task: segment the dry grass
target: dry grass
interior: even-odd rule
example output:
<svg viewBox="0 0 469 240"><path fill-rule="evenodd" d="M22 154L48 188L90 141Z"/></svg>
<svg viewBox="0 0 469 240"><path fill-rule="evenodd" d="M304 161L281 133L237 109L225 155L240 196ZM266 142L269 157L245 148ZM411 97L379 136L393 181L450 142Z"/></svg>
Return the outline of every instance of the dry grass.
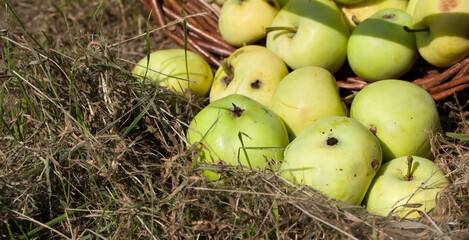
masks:
<svg viewBox="0 0 469 240"><path fill-rule="evenodd" d="M234 239L238 238L271 239L469 239L468 141L442 135L436 136L434 149L438 156L436 161L448 175L453 184L443 192L437 208L430 215L414 221L389 217L374 217L359 206L349 206L326 197L309 188L300 188L289 184L272 172L243 171L237 168L223 168L228 179L223 185L206 181L197 169L191 169L194 153L186 148L185 133L188 122L208 101L190 95L182 96L152 84L142 85L130 75L131 63L147 55L147 50L174 48L175 44L157 32L146 34L147 29L152 30L157 25L147 22L148 14L140 1L121 0L103 1L79 0L71 1L18 1L2 0L1 4L0 31L0 239L169 239ZM469 133L468 93L460 93L458 102L453 99L438 103L446 132Z"/></svg>

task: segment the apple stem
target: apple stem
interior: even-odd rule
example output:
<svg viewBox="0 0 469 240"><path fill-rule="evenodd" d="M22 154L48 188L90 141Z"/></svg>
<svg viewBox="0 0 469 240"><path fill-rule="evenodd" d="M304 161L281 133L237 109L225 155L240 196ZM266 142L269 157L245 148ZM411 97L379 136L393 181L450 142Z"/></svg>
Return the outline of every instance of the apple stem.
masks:
<svg viewBox="0 0 469 240"><path fill-rule="evenodd" d="M404 177L404 180L409 181L413 179L412 173L411 169L412 169L413 158L412 156L408 156L407 159L407 173Z"/></svg>
<svg viewBox="0 0 469 240"><path fill-rule="evenodd" d="M351 19L354 24L358 26L360 22L359 22L358 18L354 15L352 15Z"/></svg>
<svg viewBox="0 0 469 240"><path fill-rule="evenodd" d="M403 27L405 31L410 33L423 32L428 32L429 30L429 28L421 29L412 29L407 26L405 26Z"/></svg>
<svg viewBox="0 0 469 240"><path fill-rule="evenodd" d="M232 102L233 108L232 112L235 117L237 118L241 117L244 111L244 110L240 108L233 103Z"/></svg>
<svg viewBox="0 0 469 240"><path fill-rule="evenodd" d="M296 33L297 31L297 29L293 27L285 27L281 26L277 26L275 27L269 27L265 28L265 33L267 34L273 31L277 31L282 30L291 32Z"/></svg>
<svg viewBox="0 0 469 240"><path fill-rule="evenodd" d="M221 67L222 65L223 71L229 76L227 77L233 78L234 74L231 67L229 65L227 61L225 60L221 62Z"/></svg>

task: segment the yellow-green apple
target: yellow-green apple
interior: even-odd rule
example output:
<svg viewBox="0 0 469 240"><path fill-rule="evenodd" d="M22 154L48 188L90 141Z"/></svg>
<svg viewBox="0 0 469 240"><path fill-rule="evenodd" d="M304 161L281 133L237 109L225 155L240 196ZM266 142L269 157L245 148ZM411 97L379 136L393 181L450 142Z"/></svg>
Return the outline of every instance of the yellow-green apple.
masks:
<svg viewBox="0 0 469 240"><path fill-rule="evenodd" d="M406 11L409 15L413 16L413 13L416 5L419 0L409 0Z"/></svg>
<svg viewBox="0 0 469 240"><path fill-rule="evenodd" d="M255 45L248 45L238 49L230 56L226 60L218 69L216 72L210 92L210 103L228 95L236 93L248 96L266 106L268 105L273 94L276 89L278 84L284 76L288 74L288 69L284 62L275 54L263 46Z"/></svg>
<svg viewBox="0 0 469 240"><path fill-rule="evenodd" d="M350 36L347 47L347 56L349 64L354 73L368 82L372 82L384 79L390 79L399 78L410 70L418 58L419 54L416 45L415 34L404 30L404 26L407 26L412 23L412 17L403 10L395 8L387 8L379 11L374 14L360 23Z"/></svg>
<svg viewBox="0 0 469 240"><path fill-rule="evenodd" d="M304 184L320 191L329 196L351 204L358 205L361 203L373 178L381 165L382 155L380 145L377 139L367 128L357 121L348 117L338 116L333 116L320 119L312 123L297 136L288 146L285 150L284 157L284 161L280 167L280 175L286 179L296 184Z"/></svg>
<svg viewBox="0 0 469 240"><path fill-rule="evenodd" d="M275 1L276 0L227 0L223 5L218 19L219 31L223 38L229 43L234 46L239 47L244 45L251 44L265 37L265 28L270 26L277 13L279 8Z"/></svg>
<svg viewBox="0 0 469 240"><path fill-rule="evenodd" d="M323 68L310 66L296 69L283 78L273 96L270 103L269 108L282 118L286 124L291 140L310 124L322 118L333 116L347 116L348 114L343 107L343 103L340 98L338 86L334 76L328 71Z"/></svg>
<svg viewBox="0 0 469 240"><path fill-rule="evenodd" d="M448 67L458 62L469 55L469 1L465 0L420 0L415 6L413 17L413 26L412 28L415 32L417 45L420 55L429 63L438 67Z"/></svg>
<svg viewBox="0 0 469 240"><path fill-rule="evenodd" d="M435 202L441 189L449 185L449 181L436 163L428 159L416 156L404 156L392 160L383 164L374 179L369 189L364 201L367 210L372 213L383 216L392 215L396 215L400 217L413 218L419 217L419 211L428 212L436 206Z"/></svg>
<svg viewBox="0 0 469 240"><path fill-rule="evenodd" d="M200 56L196 53L182 49L168 49L155 51L138 61L132 72L135 77L142 81L146 79L154 82L160 85L165 86L175 91L182 93L188 88L196 94L200 96L206 96L210 90L213 79L213 73L209 64Z"/></svg>
<svg viewBox="0 0 469 240"><path fill-rule="evenodd" d="M387 8L397 8L403 10L407 9L408 0L365 0L355 4L339 4L340 9L343 14L348 26L351 31L353 31L357 25L357 23L363 22L364 20L380 10ZM356 20L353 19L356 18Z"/></svg>
<svg viewBox="0 0 469 240"><path fill-rule="evenodd" d="M283 59L287 65L293 69L308 66L317 66L322 67L334 74L344 63L346 56L346 47L349 34L346 24L337 6L333 1L327 0L290 0L279 12L275 18L271 27L267 29L267 34L266 47L271 50Z"/></svg>
<svg viewBox="0 0 469 240"><path fill-rule="evenodd" d="M350 109L350 116L360 122L376 135L380 141L383 152L383 162L399 157L413 155L433 159L433 155L431 149L431 135L442 131L439 115L436 106L435 102L429 93L422 88L412 83L406 81L393 79L388 79L372 83L360 90L353 100Z"/></svg>
<svg viewBox="0 0 469 240"><path fill-rule="evenodd" d="M277 115L256 101L243 95L233 94L209 104L198 113L191 122L187 134L187 141L191 145L198 143L197 149L201 152L198 156L198 161L208 163L224 163L230 165L240 165L253 168L263 169L269 162L280 161L283 157L284 148L288 145L289 141L288 134L283 122ZM213 180L218 178L219 174L210 170L204 170L203 173L208 179Z"/></svg>

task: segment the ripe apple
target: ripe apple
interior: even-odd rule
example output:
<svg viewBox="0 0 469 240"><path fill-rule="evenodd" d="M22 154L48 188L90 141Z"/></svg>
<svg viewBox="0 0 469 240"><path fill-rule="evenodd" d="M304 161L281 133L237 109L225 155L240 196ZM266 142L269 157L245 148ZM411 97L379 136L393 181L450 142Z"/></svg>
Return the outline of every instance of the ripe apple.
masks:
<svg viewBox="0 0 469 240"><path fill-rule="evenodd" d="M332 74L323 68L310 66L296 69L283 78L273 96L270 103L269 108L282 118L286 124L291 140L311 123L325 117L334 116L348 116L342 105L336 80Z"/></svg>
<svg viewBox="0 0 469 240"><path fill-rule="evenodd" d="M257 45L249 45L237 49L224 63L216 72L210 92L210 103L228 95L236 93L248 96L268 107L268 105L273 94L276 89L278 84L284 76L288 74L288 69L284 62L276 55L265 47Z"/></svg>
<svg viewBox="0 0 469 240"><path fill-rule="evenodd" d="M376 175L369 189L364 201L367 210L372 213L383 216L386 216L392 212L400 217L413 218L419 217L419 213L416 210L427 212L435 207L435 202L438 192L444 187L449 185L449 181L439 167L439 166L432 161L418 156L403 156L384 163Z"/></svg>
<svg viewBox="0 0 469 240"><path fill-rule="evenodd" d="M233 94L209 104L198 113L191 122L187 134L187 142L192 145L197 142L200 153L198 161L209 163L218 163L223 162L229 165L239 165L260 169L264 168L269 161L278 161L283 159L283 152L289 141L288 134L282 120L274 113L256 101L243 95ZM210 180L215 180L220 176L216 172L208 170L204 170L203 174Z"/></svg>
<svg viewBox="0 0 469 240"><path fill-rule="evenodd" d="M372 83L360 90L353 100L350 109L350 116L360 122L376 135L380 142L383 152L383 162L402 156L418 156L433 159L430 139L432 134L438 132L442 131L438 112L434 101L430 94L420 87L414 84L403 80L388 79Z"/></svg>
<svg viewBox="0 0 469 240"><path fill-rule="evenodd" d="M278 13L268 31L266 43L266 47L271 50L283 59L287 65L293 69L308 66L317 66L322 67L334 74L343 64L346 58L346 47L349 34L347 27L341 14L338 8L334 2L329 0L290 0Z"/></svg>
<svg viewBox="0 0 469 240"><path fill-rule="evenodd" d="M458 62L469 55L469 1L465 0L456 1L454 0L426 0L417 2L415 6L413 18L413 28L416 32L416 40L418 49L421 56L429 63L437 67L448 67Z"/></svg>
<svg viewBox="0 0 469 240"><path fill-rule="evenodd" d="M213 79L213 73L209 64L200 56L196 53L187 50L187 69L186 66L186 53L184 49L167 49L152 52L149 56L149 60L146 56L140 60L134 68L132 72L135 77L142 81L145 79L151 80L156 83L174 90L181 93L184 93L185 89L189 88L196 94L200 96L206 96L210 90Z"/></svg>
<svg viewBox="0 0 469 240"><path fill-rule="evenodd" d="M227 0L223 5L219 17L218 25L220 33L225 40L232 45L238 47L255 42L265 37L265 28L270 26L279 9L278 5L276 4L275 0Z"/></svg>
<svg viewBox="0 0 469 240"><path fill-rule="evenodd" d="M297 136L288 146L285 150L284 157L284 161L280 167L280 176L297 184L304 184L312 187L320 191L329 196L351 204L359 205L362 201L373 178L378 170L382 160L382 153L378 140L369 130L356 120L347 117L339 116L333 116L320 119L312 123Z"/></svg>
<svg viewBox="0 0 469 240"><path fill-rule="evenodd" d="M355 4L340 4L339 7L343 14L350 31L352 31L356 28L357 24L353 21L353 16L355 16L357 22L360 23L364 21L364 20L380 10L387 8L397 8L403 10L407 9L408 0L365 0Z"/></svg>
<svg viewBox="0 0 469 240"><path fill-rule="evenodd" d="M398 78L408 72L419 57L414 33L406 32L403 27L412 23L412 17L403 10L395 8L387 8L377 12L359 24L350 36L347 47L347 52L348 62L354 73L369 82L379 81L377 80Z"/></svg>

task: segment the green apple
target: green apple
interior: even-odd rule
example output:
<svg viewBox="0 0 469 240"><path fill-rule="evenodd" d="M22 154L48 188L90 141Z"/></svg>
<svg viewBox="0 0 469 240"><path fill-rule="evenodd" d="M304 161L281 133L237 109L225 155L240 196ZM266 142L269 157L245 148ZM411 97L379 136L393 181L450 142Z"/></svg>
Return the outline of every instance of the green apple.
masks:
<svg viewBox="0 0 469 240"><path fill-rule="evenodd" d="M196 94L200 96L206 96L210 90L213 79L213 73L209 64L200 56L196 53L182 49L168 49L151 52L148 57L144 57L137 63L132 72L135 77L142 81L145 79L151 80L156 83L181 93L184 93L187 88L191 90Z"/></svg>
<svg viewBox="0 0 469 240"><path fill-rule="evenodd" d="M429 63L437 67L448 67L460 61L464 58L469 55L469 1L465 0L456 1L454 0L423 0L416 3L413 18L413 29L420 32L415 32L417 45L420 55Z"/></svg>
<svg viewBox="0 0 469 240"><path fill-rule="evenodd" d="M237 49L219 68L216 72L210 92L210 102L212 102L234 93L245 95L267 106L279 83L288 72L288 69L284 62L276 55L265 47L257 45L249 45Z"/></svg>
<svg viewBox="0 0 469 240"><path fill-rule="evenodd" d="M413 16L414 10L416 5L419 0L409 0L406 11L409 15Z"/></svg>
<svg viewBox="0 0 469 240"><path fill-rule="evenodd" d="M337 116L323 118L312 123L297 136L288 146L285 150L284 157L284 161L280 167L280 176L296 184L304 184L320 191L329 196L351 204L358 205L361 203L373 178L381 165L382 155L380 145L377 139L369 130L356 120L347 117Z"/></svg>
<svg viewBox="0 0 469 240"><path fill-rule="evenodd" d="M339 4L340 9L343 14L347 24L350 30L352 31L356 28L357 24L355 23L357 22L359 23L364 21L367 18L374 14L380 10L387 8L397 8L403 10L407 9L408 0L365 0L355 4ZM353 21L354 16L356 18L356 22L354 20Z"/></svg>
<svg viewBox="0 0 469 240"><path fill-rule="evenodd" d="M283 78L273 96L270 103L269 108L282 118L290 131L289 132L291 140L310 124L322 118L333 116L347 116L348 112L344 110L336 80L332 74L323 68L310 66L296 69Z"/></svg>
<svg viewBox="0 0 469 240"><path fill-rule="evenodd" d="M240 165L253 168L263 169L270 161L280 161L283 157L284 148L288 145L289 141L288 134L282 120L274 113L256 101L243 95L233 94L209 104L198 113L191 122L187 134L187 141L191 146L198 142L199 157L198 161L209 163L218 163L222 162L229 165ZM209 179L214 180L218 178L219 174L210 170L206 170L202 173Z"/></svg>
<svg viewBox="0 0 469 240"><path fill-rule="evenodd" d="M388 79L399 78L410 70L418 58L419 54L416 45L414 33L406 32L403 27L412 23L412 17L403 10L395 8L386 8L377 12L359 24L350 36L347 47L347 52L348 62L354 73L368 82L372 82L384 79Z"/></svg>
<svg viewBox="0 0 469 240"><path fill-rule="evenodd" d="M266 47L271 50L283 59L287 65L293 69L308 66L315 66L322 67L334 74L343 64L346 58L346 47L349 34L346 24L337 6L333 1L327 0L290 0L279 12L272 23L272 27L267 29L268 33L266 43Z"/></svg>
<svg viewBox="0 0 469 240"><path fill-rule="evenodd" d="M439 167L439 166L432 161L418 156L404 156L392 160L383 164L374 179L369 189L364 201L367 210L372 213L383 216L386 216L392 212L391 216L395 214L401 217L412 218L420 217L418 211L428 212L436 206L435 201L439 193L442 188L449 185L449 181Z"/></svg>
<svg viewBox="0 0 469 240"><path fill-rule="evenodd" d="M432 134L442 131L439 116L435 102L429 93L422 88L412 83L402 80L388 79L372 83L360 90L353 100L350 109L350 116L360 122L374 133L379 138L383 153L383 162L399 157L413 155L433 159L433 155L431 149L431 138Z"/></svg>
<svg viewBox="0 0 469 240"><path fill-rule="evenodd" d="M218 19L219 31L223 38L229 43L234 46L239 47L244 45L253 43L265 37L265 28L270 26L276 15L279 9L278 6L274 0L227 0L223 5Z"/></svg>

